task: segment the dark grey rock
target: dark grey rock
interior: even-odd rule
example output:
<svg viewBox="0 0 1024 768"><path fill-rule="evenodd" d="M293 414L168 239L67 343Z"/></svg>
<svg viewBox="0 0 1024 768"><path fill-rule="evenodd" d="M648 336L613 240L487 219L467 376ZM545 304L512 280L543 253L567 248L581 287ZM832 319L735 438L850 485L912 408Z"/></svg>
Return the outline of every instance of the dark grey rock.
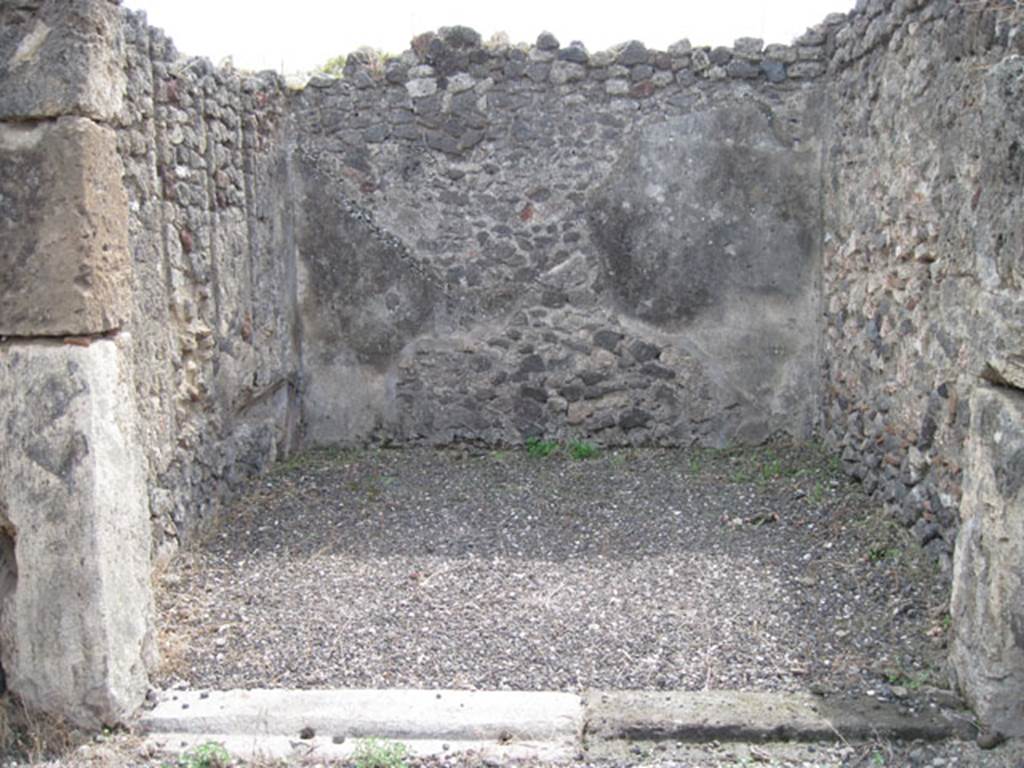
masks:
<svg viewBox="0 0 1024 768"><path fill-rule="evenodd" d="M585 47L580 44L571 44L569 47L561 49L558 53L558 58L561 60L584 65L589 62L589 55Z"/></svg>
<svg viewBox="0 0 1024 768"><path fill-rule="evenodd" d="M543 403L547 402L548 398L548 393L544 388L524 385L520 389L521 396Z"/></svg>
<svg viewBox="0 0 1024 768"><path fill-rule="evenodd" d="M718 66L724 66L730 62L733 58L733 53L730 48L721 46L713 49L708 53L708 59L711 65Z"/></svg>
<svg viewBox="0 0 1024 768"><path fill-rule="evenodd" d="M786 69L786 65L779 61L766 59L761 62L760 66L761 70L770 83L779 83L784 82L787 78Z"/></svg>
<svg viewBox="0 0 1024 768"><path fill-rule="evenodd" d="M643 64L632 67L630 71L630 79L634 82L649 80L653 75L655 71L653 67L649 65Z"/></svg>
<svg viewBox="0 0 1024 768"><path fill-rule="evenodd" d="M625 430L629 430L646 427L653 419L653 415L646 411L639 409L631 409L622 414L618 420L618 426Z"/></svg>
<svg viewBox="0 0 1024 768"><path fill-rule="evenodd" d="M655 360L660 356L661 351L658 346L639 340L635 340L628 345L628 349L630 353L637 362L642 363Z"/></svg>
<svg viewBox="0 0 1024 768"><path fill-rule="evenodd" d="M536 48L542 51L554 51L559 49L560 45L559 41L552 33L545 31L540 34L536 41Z"/></svg>
<svg viewBox="0 0 1024 768"><path fill-rule="evenodd" d="M621 333L614 331L604 329L595 332L592 338L595 345L606 350L614 352L618 346L623 337Z"/></svg>
<svg viewBox="0 0 1024 768"><path fill-rule="evenodd" d="M454 26L452 27L442 27L438 32L439 37L448 46L455 49L463 49L476 48L480 46L482 41L480 34L473 29L465 26Z"/></svg>
<svg viewBox="0 0 1024 768"><path fill-rule="evenodd" d="M644 375L659 379L674 379L677 375L675 371L653 362L648 362L643 364L641 370Z"/></svg>
<svg viewBox="0 0 1024 768"><path fill-rule="evenodd" d="M526 356L521 362L517 370L523 373L537 373L546 371L546 366L542 357L538 355L534 354Z"/></svg>
<svg viewBox="0 0 1024 768"><path fill-rule="evenodd" d="M749 79L755 79L759 77L761 73L761 69L759 64L742 59L735 59L726 66L726 71L729 76L734 78Z"/></svg>
<svg viewBox="0 0 1024 768"><path fill-rule="evenodd" d="M618 52L615 59L616 64L627 67L642 64L648 63L648 51L645 45L637 40L632 40L625 44Z"/></svg>
<svg viewBox="0 0 1024 768"><path fill-rule="evenodd" d="M592 386L599 383L607 380L609 376L608 372L603 370L597 371L588 370L580 373L579 376L581 381L588 386Z"/></svg>

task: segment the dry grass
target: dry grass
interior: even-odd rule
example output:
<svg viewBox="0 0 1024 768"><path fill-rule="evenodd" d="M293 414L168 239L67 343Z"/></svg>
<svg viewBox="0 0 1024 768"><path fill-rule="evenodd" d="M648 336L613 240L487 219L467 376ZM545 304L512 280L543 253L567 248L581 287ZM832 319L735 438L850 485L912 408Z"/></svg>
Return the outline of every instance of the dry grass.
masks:
<svg viewBox="0 0 1024 768"><path fill-rule="evenodd" d="M6 759L24 760L34 764L50 759L63 759L89 739L88 735L57 718L31 713L15 696L5 694L0 697L0 754Z"/></svg>
<svg viewBox="0 0 1024 768"><path fill-rule="evenodd" d="M153 586L158 617L157 640L159 654L158 677L186 679L189 671L189 661L193 640L195 622L190 614L194 607L191 603L178 604L172 611L168 606L167 589L176 583L180 576L181 569L188 567L194 557L193 549L178 553L175 562L153 577Z"/></svg>

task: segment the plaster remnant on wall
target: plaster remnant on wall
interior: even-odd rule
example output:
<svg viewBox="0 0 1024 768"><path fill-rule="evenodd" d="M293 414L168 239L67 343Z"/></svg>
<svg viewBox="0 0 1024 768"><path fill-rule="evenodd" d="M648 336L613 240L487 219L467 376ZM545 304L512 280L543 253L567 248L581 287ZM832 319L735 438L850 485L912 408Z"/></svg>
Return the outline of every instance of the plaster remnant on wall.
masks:
<svg viewBox="0 0 1024 768"><path fill-rule="evenodd" d="M13 68L35 57L50 33L51 28L40 19L28 34L24 37L8 63L8 67Z"/></svg>

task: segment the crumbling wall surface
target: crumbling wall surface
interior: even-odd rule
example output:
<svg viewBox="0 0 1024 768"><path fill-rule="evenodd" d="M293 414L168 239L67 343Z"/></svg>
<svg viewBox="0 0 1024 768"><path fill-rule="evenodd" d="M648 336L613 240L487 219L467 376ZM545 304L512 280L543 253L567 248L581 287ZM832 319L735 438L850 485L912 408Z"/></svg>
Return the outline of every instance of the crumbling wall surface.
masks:
<svg viewBox="0 0 1024 768"><path fill-rule="evenodd" d="M817 392L819 204L818 84L829 38L845 17L833 17L790 48L739 40L735 49L694 49L685 41L659 53L635 42L595 55L542 34L534 47L485 46L471 29L452 28L418 37L412 50L385 64L359 55L349 56L345 80L317 78L293 98L300 312L303 324L305 436L314 443L379 439L401 442L515 444L531 437L584 438L607 444L716 444L760 441L776 431L805 437L812 430Z"/></svg>
<svg viewBox="0 0 1024 768"><path fill-rule="evenodd" d="M91 726L119 721L141 704L147 686L146 663L151 660L150 528L132 382L132 337L127 331L131 305L127 207L113 121L121 106L124 45L118 5L102 0L39 0L0 4L0 566L0 662L6 683L27 707Z"/></svg>
<svg viewBox="0 0 1024 768"><path fill-rule="evenodd" d="M1024 306L1021 301L1024 204L1022 90L1023 18L1012 3L915 2L867 3L839 43L830 67L831 124L826 143L824 282L826 323L824 350L825 427L850 472L860 477L948 568L961 521L954 589L961 595L954 617L957 642L953 660L961 686L985 722L1020 731L1019 709L1010 717L1008 703L1022 701L1019 652L1009 652L1022 619L1020 598L1003 591L1024 569L1003 534L1019 514L1020 497L991 486L992 465L1011 466L1012 439L999 446L986 430L999 419L971 412L984 378L1011 389L1023 383L1019 367L1024 348ZM986 413L996 408L984 398Z"/></svg>
<svg viewBox="0 0 1024 768"><path fill-rule="evenodd" d="M282 149L282 84L276 74L246 75L213 67L208 60L181 57L161 31L149 28L144 15L124 12L127 92L119 117L118 146L123 159L132 263L131 325L134 331L136 384L157 551L172 548L237 484L291 449L297 415L298 366L286 156Z"/></svg>

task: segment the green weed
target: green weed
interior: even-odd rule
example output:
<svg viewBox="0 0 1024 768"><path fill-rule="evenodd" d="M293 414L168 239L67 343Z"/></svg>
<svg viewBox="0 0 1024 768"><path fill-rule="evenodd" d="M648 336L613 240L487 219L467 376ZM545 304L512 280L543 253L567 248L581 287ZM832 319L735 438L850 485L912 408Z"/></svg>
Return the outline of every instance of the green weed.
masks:
<svg viewBox="0 0 1024 768"><path fill-rule="evenodd" d="M811 500L816 505L822 504L825 499L825 488L823 483L820 480L816 481L811 493Z"/></svg>
<svg viewBox="0 0 1024 768"><path fill-rule="evenodd" d="M576 460L583 460L596 457L600 452L598 447L586 441L582 441L574 440L569 443L568 448L569 455Z"/></svg>
<svg viewBox="0 0 1024 768"><path fill-rule="evenodd" d="M915 671L908 673L901 671L889 671L884 674L884 678L889 685L904 687L911 691L919 690L921 687L930 683L932 679L932 673L927 670L923 671Z"/></svg>
<svg viewBox="0 0 1024 768"><path fill-rule="evenodd" d="M368 738L360 741L353 754L354 765L358 768L406 768L408 751L405 745L399 742L394 742L372 738Z"/></svg>
<svg viewBox="0 0 1024 768"><path fill-rule="evenodd" d="M877 563L889 559L898 559L902 551L896 547L875 546L870 549L868 553L868 560L873 563Z"/></svg>
<svg viewBox="0 0 1024 768"><path fill-rule="evenodd" d="M761 479L766 482L783 477L784 473L783 465L779 459L773 457L767 459L761 464L760 471Z"/></svg>
<svg viewBox="0 0 1024 768"><path fill-rule="evenodd" d="M545 458L557 451L559 446L557 442L549 440L545 440L535 437L527 438L526 444L526 448L528 455L534 458Z"/></svg>
<svg viewBox="0 0 1024 768"><path fill-rule="evenodd" d="M221 743L211 741L200 745L186 752L173 764L173 768L228 768L231 764L231 758L227 750Z"/></svg>

